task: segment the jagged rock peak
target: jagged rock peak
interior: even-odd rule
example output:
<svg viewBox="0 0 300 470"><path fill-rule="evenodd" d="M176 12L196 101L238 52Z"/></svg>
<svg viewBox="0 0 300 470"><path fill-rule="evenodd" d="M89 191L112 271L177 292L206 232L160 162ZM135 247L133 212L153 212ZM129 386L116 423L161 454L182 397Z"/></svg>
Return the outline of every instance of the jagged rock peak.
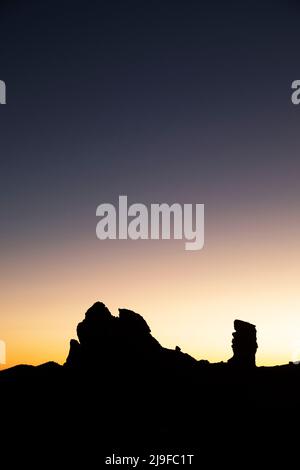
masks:
<svg viewBox="0 0 300 470"><path fill-rule="evenodd" d="M150 328L147 323L141 315L133 311L126 309L119 309L119 317L120 323L126 325L126 327L131 329L133 333L144 334L150 333L151 332Z"/></svg>
<svg viewBox="0 0 300 470"><path fill-rule="evenodd" d="M71 340L70 345L70 349L66 364L73 366L84 366L84 364L109 364L114 361L120 362L130 355L135 356L134 360L139 361L139 356L151 356L162 348L156 339L152 337L150 328L142 316L135 312L124 308L119 309L119 317L113 316L104 303L97 302L87 310L84 320L79 323L77 327L77 335L79 341Z"/></svg>
<svg viewBox="0 0 300 470"><path fill-rule="evenodd" d="M88 309L85 315L85 319L88 320L98 320L100 315L101 315L101 319L110 319L113 317L109 310L103 302L96 301L89 309Z"/></svg>

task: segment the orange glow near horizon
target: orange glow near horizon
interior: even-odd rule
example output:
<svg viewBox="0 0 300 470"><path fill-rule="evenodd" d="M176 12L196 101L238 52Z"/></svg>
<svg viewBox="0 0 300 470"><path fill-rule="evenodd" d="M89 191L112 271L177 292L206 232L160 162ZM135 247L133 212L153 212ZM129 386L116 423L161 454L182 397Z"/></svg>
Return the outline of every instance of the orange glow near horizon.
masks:
<svg viewBox="0 0 300 470"><path fill-rule="evenodd" d="M1 297L1 328L0 338L7 343L7 367L21 363L37 364L51 360L63 363L68 353L69 340L76 337L76 325L83 319L85 311L97 300L103 301L115 316L119 307L125 307L140 313L148 323L153 334L163 346L173 348L177 345L184 351L199 359L206 359L212 362L225 361L232 355L231 342L234 318L239 318L257 325L258 339L257 365L270 365L288 363L300 350L300 303L298 286L300 259L299 246L295 236L296 228L277 223L277 232L272 229L276 224L274 219L266 222L262 218L254 223L252 230L240 230L236 238L232 238L224 224L223 231L208 226L205 248L198 252L185 252L183 242L125 241L74 241L57 247L28 247L4 257L1 268L1 280L4 293Z"/></svg>

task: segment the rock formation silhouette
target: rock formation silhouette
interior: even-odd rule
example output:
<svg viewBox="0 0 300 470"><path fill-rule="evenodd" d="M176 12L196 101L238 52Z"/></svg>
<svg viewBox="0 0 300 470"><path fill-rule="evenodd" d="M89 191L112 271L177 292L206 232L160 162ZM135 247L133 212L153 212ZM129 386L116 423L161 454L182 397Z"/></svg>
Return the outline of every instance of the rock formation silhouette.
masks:
<svg viewBox="0 0 300 470"><path fill-rule="evenodd" d="M80 454L87 469L87 457L91 457L93 463L99 461L99 455L106 455L110 452L128 452L128 448L133 456L147 451L167 453L172 449L195 453L202 458L206 453L210 460L215 454L216 445L223 460L225 454L220 452L220 443L226 444L225 452L245 445L247 457L254 447L250 444L254 427L257 442L265 442L266 434L278 440L278 423L291 415L296 422L300 417L297 406L300 388L300 366L292 364L276 367L255 367L255 356L257 347L255 326L240 320L235 320L232 345L233 356L229 361L212 364L205 360L198 361L182 351L178 345L172 349L164 348L151 334L151 330L142 316L130 310L120 308L118 317L113 316L103 303L97 302L86 312L84 320L77 327L77 339L71 339L69 353L63 367L53 362L34 367L22 365L0 372L0 388L2 404L1 423L8 436L13 435L19 446L24 446L23 453L10 454L10 458L27 455L33 443L43 449L44 455L51 456L59 454L56 461L61 461L61 455L73 453L77 459ZM8 417L6 422L4 417L6 410ZM271 425L276 417L276 426ZM198 460L197 469L201 466Z"/></svg>
<svg viewBox="0 0 300 470"><path fill-rule="evenodd" d="M110 368L126 370L124 367L130 370L142 364L144 369L154 367L161 368L168 365L172 367L176 366L180 368L182 364L195 364L197 361L187 354L182 353L177 346L174 351L163 347L151 334L151 330L142 316L128 309L119 309L119 317L114 317L102 302L97 302L85 313L85 318L77 327L78 341L73 338L70 342L70 351L65 363L65 367L86 370L105 369Z"/></svg>
<svg viewBox="0 0 300 470"><path fill-rule="evenodd" d="M160 344L152 337L150 329L143 317L135 312L125 309L119 309L119 317L114 317L103 303L97 301L86 313L85 318L77 327L77 333L79 341L71 340L69 356L66 361L66 366L75 367L93 367L97 364L105 364L105 361L118 361L133 360L136 355L145 359L150 356L154 356L163 349Z"/></svg>
<svg viewBox="0 0 300 470"><path fill-rule="evenodd" d="M255 361L255 357L257 349L256 332L256 327L249 323L239 320L235 320L234 323L235 332L233 332L232 348L234 354L232 358L227 362L230 364L241 367L255 367L256 363Z"/></svg>

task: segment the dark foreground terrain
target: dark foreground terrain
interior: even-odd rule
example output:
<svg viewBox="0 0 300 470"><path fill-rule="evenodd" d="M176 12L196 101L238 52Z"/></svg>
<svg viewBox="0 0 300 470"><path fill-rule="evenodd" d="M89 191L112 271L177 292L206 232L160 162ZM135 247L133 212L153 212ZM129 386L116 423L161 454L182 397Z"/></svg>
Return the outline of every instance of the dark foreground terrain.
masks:
<svg viewBox="0 0 300 470"><path fill-rule="evenodd" d="M48 363L36 367L22 365L0 372L1 420L1 454L7 453L10 464L7 468L15 468L16 464L29 465L41 468L51 465L58 467L82 463L83 468L103 468L105 456L120 455L146 456L150 453L195 454L193 462L198 468L221 468L229 463L239 468L263 458L270 464L284 455L286 469L288 456L298 449L300 366L292 364L268 368L255 366L256 332L255 326L236 320L232 343L233 357L226 363L211 364L206 361L197 361L177 347L173 350L163 348L151 334L149 326L141 316L129 310L120 309L119 317L113 317L103 303L97 302L86 313L85 318L77 327L78 340L71 340L69 354L65 364ZM149 468L155 466L144 463Z"/></svg>

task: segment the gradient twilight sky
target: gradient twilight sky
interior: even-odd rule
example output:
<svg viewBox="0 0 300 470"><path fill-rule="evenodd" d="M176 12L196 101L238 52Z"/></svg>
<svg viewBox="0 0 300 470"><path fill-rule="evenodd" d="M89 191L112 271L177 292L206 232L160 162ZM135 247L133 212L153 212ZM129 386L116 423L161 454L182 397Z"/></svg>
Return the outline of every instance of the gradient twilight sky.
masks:
<svg viewBox="0 0 300 470"><path fill-rule="evenodd" d="M300 352L300 215L299 211L300 191L300 107L291 104L291 82L300 78L299 45L299 1L173 1L74 1L2 0L0 6L0 78L7 84L7 105L0 107L1 210L0 251L0 339L6 341L8 366L18 363L38 363L52 359L63 363L68 351L68 340L76 335L76 326L89 306L100 299L117 315L117 307L131 308L144 316L156 338L166 347L178 346L196 357L213 361L226 360L231 356L231 335L235 317L256 323L258 332L257 364L285 363L292 359L295 348ZM204 203L206 212L205 249L197 252L184 251L184 241L100 241L96 239L96 206L103 202L117 203L119 193L128 195L129 203Z"/></svg>

